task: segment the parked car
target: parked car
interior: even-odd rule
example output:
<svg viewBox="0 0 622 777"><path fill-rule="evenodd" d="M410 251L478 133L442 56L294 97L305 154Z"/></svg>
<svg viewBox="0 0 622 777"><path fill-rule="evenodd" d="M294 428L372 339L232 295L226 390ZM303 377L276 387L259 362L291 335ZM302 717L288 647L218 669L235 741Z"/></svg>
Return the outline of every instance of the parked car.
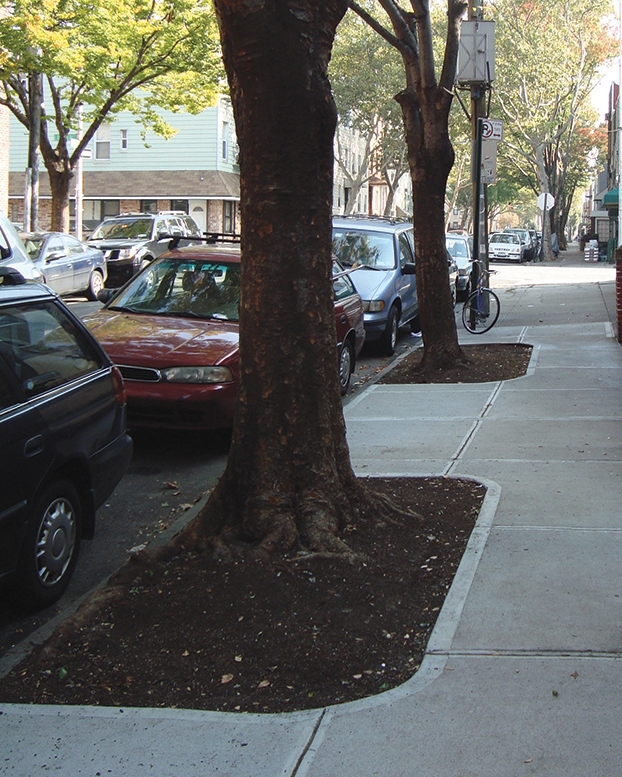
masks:
<svg viewBox="0 0 622 777"><path fill-rule="evenodd" d="M99 298L110 297L102 309L84 317L84 321L119 368L124 378L128 399L128 420L130 427L189 429L214 429L230 427L233 421L239 374L238 359L240 272L239 251L216 246L192 246L172 250L153 262L116 293L106 289ZM349 278L338 269L335 279L335 316L338 336L337 351L341 388L345 392L364 340L362 303Z"/></svg>
<svg viewBox="0 0 622 777"><path fill-rule="evenodd" d="M535 255L535 248L530 231L526 229L519 229L507 228L503 230L506 233L512 233L518 235L523 246L523 261L532 261Z"/></svg>
<svg viewBox="0 0 622 777"><path fill-rule="evenodd" d="M59 295L84 295L91 300L96 300L98 292L103 289L107 274L107 265L102 251L89 246L72 235L56 232L26 233L23 238L27 253L41 273L45 283Z"/></svg>
<svg viewBox="0 0 622 777"><path fill-rule="evenodd" d="M491 234L489 238L489 261L506 260L515 261L522 263L524 260L525 248L518 235L512 232L497 232Z"/></svg>
<svg viewBox="0 0 622 777"><path fill-rule="evenodd" d="M11 578L23 594L44 605L60 598L74 571L81 539L94 537L96 511L114 490L129 465L133 444L126 432L125 397L122 376L88 330L46 285L28 282L12 268L1 267L0 272L0 476L0 524L2 535L0 546L0 578Z"/></svg>
<svg viewBox="0 0 622 777"><path fill-rule="evenodd" d="M459 301L465 301L471 291L471 277L473 258L468 236L465 236L451 232L446 235L446 241L447 249L454 261L457 267L456 284L456 299Z"/></svg>
<svg viewBox="0 0 622 777"><path fill-rule="evenodd" d="M420 332L419 311L415 274L414 241L412 223L381 218L374 219L353 217L333 219L333 253L340 265L352 271L350 276L363 300L366 342L377 343L384 354L390 355L394 353L399 327L409 323L413 332Z"/></svg>
<svg viewBox="0 0 622 777"><path fill-rule="evenodd" d="M23 242L18 232L14 226L4 214L0 213L0 268L4 268L11 267L18 271L26 280L43 281L43 277L29 256L26 250Z"/></svg>
<svg viewBox="0 0 622 777"><path fill-rule="evenodd" d="M181 237L183 246L200 242L202 235L200 229L192 217L180 211L162 211L157 214L143 213L129 213L107 218L95 229L88 241L89 245L103 251L108 266L108 278L106 286L113 288L119 288L141 269L168 250L170 239L174 237Z"/></svg>

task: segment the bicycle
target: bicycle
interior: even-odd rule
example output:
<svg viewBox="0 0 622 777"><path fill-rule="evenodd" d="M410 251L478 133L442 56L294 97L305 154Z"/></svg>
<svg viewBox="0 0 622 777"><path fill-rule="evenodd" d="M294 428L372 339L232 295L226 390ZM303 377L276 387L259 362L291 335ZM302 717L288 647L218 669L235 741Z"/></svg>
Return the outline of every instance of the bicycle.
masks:
<svg viewBox="0 0 622 777"><path fill-rule="evenodd" d="M482 334L490 330L497 322L500 312L500 302L498 296L484 285L485 279L496 271L486 269L482 261L477 261L478 273L477 288L468 297L464 304L462 311L462 321L466 330L474 334Z"/></svg>

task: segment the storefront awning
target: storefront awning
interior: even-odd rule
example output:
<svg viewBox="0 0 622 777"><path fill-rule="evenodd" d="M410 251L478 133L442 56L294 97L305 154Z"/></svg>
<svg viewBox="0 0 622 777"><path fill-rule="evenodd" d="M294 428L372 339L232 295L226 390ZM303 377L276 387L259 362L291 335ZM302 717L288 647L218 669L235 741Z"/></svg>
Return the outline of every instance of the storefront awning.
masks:
<svg viewBox="0 0 622 777"><path fill-rule="evenodd" d="M616 187L606 192L602 200L602 208L606 209L611 208L618 208L618 188Z"/></svg>

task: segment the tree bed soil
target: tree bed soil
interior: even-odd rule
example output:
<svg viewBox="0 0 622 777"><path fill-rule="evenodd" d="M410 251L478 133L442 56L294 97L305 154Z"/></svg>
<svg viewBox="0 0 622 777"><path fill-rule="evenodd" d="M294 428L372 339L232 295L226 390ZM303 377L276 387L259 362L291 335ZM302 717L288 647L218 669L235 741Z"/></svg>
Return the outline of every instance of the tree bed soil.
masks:
<svg viewBox="0 0 622 777"><path fill-rule="evenodd" d="M365 485L389 497L397 506L416 511L420 517L379 522L378 515L363 512L355 526L350 526L344 539L362 560L355 562L314 554L275 558L263 563L241 558L223 563L206 553L159 554L156 562L146 553L137 554L42 645L33 649L25 660L0 680L0 702L182 708L209 710L273 713L322 707L375 695L405 682L420 667L429 637L461 559L485 495L485 487L475 481L445 477L413 478L365 478ZM524 357L522 372L507 354L525 349L485 346L488 365L475 368L485 381L517 377L527 369ZM398 377L414 359L409 355L384 379Z"/></svg>
<svg viewBox="0 0 622 777"><path fill-rule="evenodd" d="M379 379L379 383L388 384L467 383L496 382L516 378L525 374L531 357L533 346L527 344L505 343L483 343L485 344L462 345L461 349L468 361L468 365L446 370L420 369L423 353L422 348L409 351L386 375Z"/></svg>

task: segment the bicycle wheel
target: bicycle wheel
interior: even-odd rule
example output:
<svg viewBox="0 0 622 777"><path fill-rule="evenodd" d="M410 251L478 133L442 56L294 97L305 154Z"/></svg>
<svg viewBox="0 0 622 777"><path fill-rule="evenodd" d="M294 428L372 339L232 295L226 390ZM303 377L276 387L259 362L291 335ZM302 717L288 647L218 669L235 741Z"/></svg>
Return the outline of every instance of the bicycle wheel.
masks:
<svg viewBox="0 0 622 777"><path fill-rule="evenodd" d="M470 332L474 334L481 334L490 330L497 321L500 313L500 304L499 299L495 293L489 289L484 288L475 291L467 298L462 311L462 321L465 328Z"/></svg>

